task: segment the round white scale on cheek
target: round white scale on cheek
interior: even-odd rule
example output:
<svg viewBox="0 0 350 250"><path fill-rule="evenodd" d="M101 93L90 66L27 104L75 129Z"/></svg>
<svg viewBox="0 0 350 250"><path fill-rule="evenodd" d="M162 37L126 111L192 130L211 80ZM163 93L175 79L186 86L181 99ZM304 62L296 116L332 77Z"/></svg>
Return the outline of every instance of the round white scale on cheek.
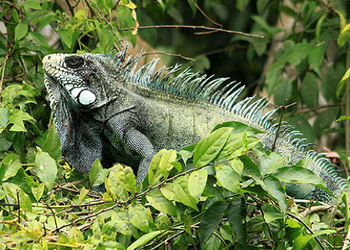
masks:
<svg viewBox="0 0 350 250"><path fill-rule="evenodd" d="M71 93L74 98L77 98L79 95L81 91L82 93L83 89L84 88L78 88L80 87L76 88L75 88L71 90Z"/></svg>
<svg viewBox="0 0 350 250"><path fill-rule="evenodd" d="M79 98L79 103L83 105L90 105L95 102L96 98L96 95L93 93L87 90L84 90L80 93Z"/></svg>
<svg viewBox="0 0 350 250"><path fill-rule="evenodd" d="M65 86L66 90L70 91L73 87L73 84L66 84Z"/></svg>

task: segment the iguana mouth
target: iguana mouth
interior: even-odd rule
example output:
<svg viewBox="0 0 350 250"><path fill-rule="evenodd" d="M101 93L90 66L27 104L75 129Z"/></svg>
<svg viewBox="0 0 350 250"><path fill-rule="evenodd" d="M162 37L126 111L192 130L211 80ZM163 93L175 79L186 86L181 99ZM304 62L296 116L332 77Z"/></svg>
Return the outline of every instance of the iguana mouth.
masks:
<svg viewBox="0 0 350 250"><path fill-rule="evenodd" d="M44 78L44 84L48 92L48 96L50 101L50 106L52 110L58 101L60 96L60 92L59 87L55 82L49 75L45 73Z"/></svg>

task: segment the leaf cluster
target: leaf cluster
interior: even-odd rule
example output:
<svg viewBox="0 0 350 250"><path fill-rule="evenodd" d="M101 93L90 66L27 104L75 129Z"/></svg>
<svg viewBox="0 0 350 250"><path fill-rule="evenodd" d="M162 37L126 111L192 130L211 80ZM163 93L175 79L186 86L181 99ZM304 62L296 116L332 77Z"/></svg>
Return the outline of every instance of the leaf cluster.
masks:
<svg viewBox="0 0 350 250"><path fill-rule="evenodd" d="M167 246L174 248L192 247L204 249L254 248L261 249L269 248L284 249L291 247L298 249L326 248L326 243L341 246L344 235L336 227L343 224L344 217L337 218L335 212L328 214L329 206L324 206L323 213L300 214L293 199L286 197L285 184L290 182L315 185L326 190L325 182L311 171L300 166L286 166L286 160L278 152L265 152L254 135L255 131L239 123L229 127L221 126L197 144L186 148L177 153L173 150L162 150L153 158L147 178L143 185L136 186L136 179L131 167L116 164L110 170L103 169L99 161L95 162L88 181L83 182L75 181L66 165L57 167L54 159L46 152L38 151L34 166L28 166L25 172L17 156L9 155L2 163L2 185L0 198L3 202L1 216L3 223L0 229L2 246L21 248L27 246L43 249L63 249L70 247L85 249L155 249ZM98 194L88 190L92 187L101 185L103 180L106 190ZM17 181L25 177L26 183ZM58 136L52 131L53 137Z"/></svg>

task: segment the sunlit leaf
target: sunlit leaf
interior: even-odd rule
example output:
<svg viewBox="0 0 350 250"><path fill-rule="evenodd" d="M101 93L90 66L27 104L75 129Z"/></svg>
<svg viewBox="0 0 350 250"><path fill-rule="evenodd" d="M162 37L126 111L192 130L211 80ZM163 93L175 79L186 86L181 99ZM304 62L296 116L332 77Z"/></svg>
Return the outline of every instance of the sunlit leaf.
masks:
<svg viewBox="0 0 350 250"><path fill-rule="evenodd" d="M56 162L48 153L44 152L39 149L36 154L35 163L35 167L36 173L43 183L48 190L52 190L54 185L57 173L57 167Z"/></svg>
<svg viewBox="0 0 350 250"><path fill-rule="evenodd" d="M130 206L129 205L128 211L130 218L130 222L136 227L146 233L149 231L148 218L148 212L146 208L139 204L134 204Z"/></svg>
<svg viewBox="0 0 350 250"><path fill-rule="evenodd" d="M230 133L233 129L228 127L223 127L211 133L211 134L200 141L195 149L193 159L194 167L200 167L204 166L212 161L220 152L220 151L224 146L228 138Z"/></svg>
<svg viewBox="0 0 350 250"><path fill-rule="evenodd" d="M207 170L203 169L201 169L191 173L188 180L188 188L190 195L198 199L203 192L207 181L208 174Z"/></svg>

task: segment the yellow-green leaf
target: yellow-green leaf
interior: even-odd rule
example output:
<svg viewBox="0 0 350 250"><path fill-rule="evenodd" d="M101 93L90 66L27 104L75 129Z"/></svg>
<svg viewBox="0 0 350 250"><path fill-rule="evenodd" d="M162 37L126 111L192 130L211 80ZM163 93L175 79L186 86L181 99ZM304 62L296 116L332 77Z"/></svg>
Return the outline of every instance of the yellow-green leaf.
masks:
<svg viewBox="0 0 350 250"><path fill-rule="evenodd" d="M199 198L203 192L206 185L208 174L207 170L203 169L201 169L191 173L188 180L188 188L190 195L198 199L200 199Z"/></svg>

